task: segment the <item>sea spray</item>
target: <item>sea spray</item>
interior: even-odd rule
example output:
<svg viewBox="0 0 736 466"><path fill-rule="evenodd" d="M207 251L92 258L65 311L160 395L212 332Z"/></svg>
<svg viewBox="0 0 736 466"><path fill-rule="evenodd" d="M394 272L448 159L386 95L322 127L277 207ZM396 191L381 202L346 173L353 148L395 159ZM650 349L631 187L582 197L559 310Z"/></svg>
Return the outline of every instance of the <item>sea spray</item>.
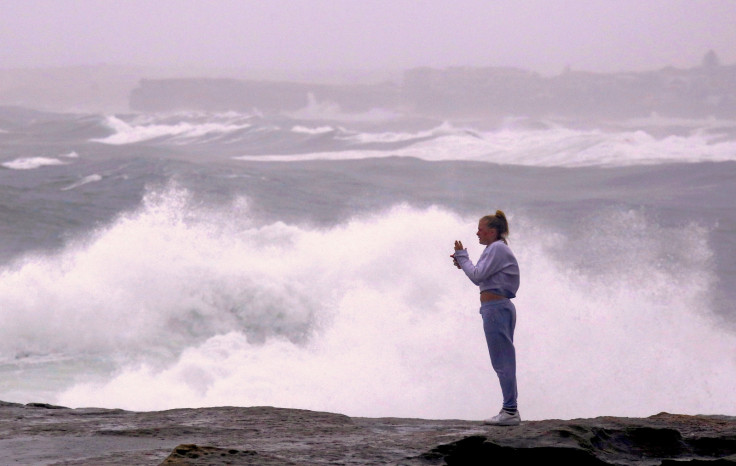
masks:
<svg viewBox="0 0 736 466"><path fill-rule="evenodd" d="M70 406L101 406L143 410L221 405L269 405L341 412L349 415L480 419L494 413L500 405L500 392L489 362L478 313L477 290L450 262L452 241L462 239L475 260L482 249L473 240L477 218L467 218L443 209L396 205L323 228L281 223L256 223L249 214L248 201L241 197L224 206L198 203L185 189L175 186L147 194L142 206L53 254L29 256L0 272L0 347L5 377L3 392L14 393L13 367L44 359L45 369L60 374L34 390L24 385L27 402L36 394L55 394L52 402ZM685 413L735 413L736 404L732 396L736 381L736 336L713 325L708 299L714 281L707 229L696 225L665 229L640 211L610 209L601 217L583 218L579 231L561 231L520 211L511 213L511 245L521 263L522 283L516 303L520 406L524 419L610 415L644 416L661 411Z"/></svg>
<svg viewBox="0 0 736 466"><path fill-rule="evenodd" d="M226 113L180 113L160 115L122 115L108 116L99 124L107 136L93 138L92 141L114 146L143 145L198 153L203 151L206 157L225 156L245 161L272 161L287 162L313 160L349 160L397 156L412 157L428 161L457 161L461 160L533 167L612 167L728 161L736 161L736 143L733 137L735 124L733 120L649 121L646 125L648 130L640 129L632 122L609 123L608 127L577 128L565 127L553 121L528 119L525 124L507 122L496 127L479 129L450 122L427 122L423 128L400 129L386 130L385 126L373 126L352 122L292 120L281 117L265 118L257 115L230 112Z"/></svg>
<svg viewBox="0 0 736 466"><path fill-rule="evenodd" d="M210 116L212 121L199 121L198 115L185 115L173 119L169 117L163 121L137 115L132 121L127 121L117 116L108 116L105 121L106 126L113 132L108 137L94 139L94 141L114 145L120 145L131 144L154 140L165 141L177 144L205 143L223 137L227 134L251 128L248 115L232 114L215 114Z"/></svg>
<svg viewBox="0 0 736 466"><path fill-rule="evenodd" d="M736 143L717 131L713 134L699 132L686 136L671 135L663 138L657 138L643 131L626 130L612 134L598 129L584 130L556 127L541 129L500 129L482 132L444 125L429 131L421 131L413 134L371 133L336 134L335 139L350 143L338 151L333 147L323 152L275 153L263 153L235 156L236 160L287 162L310 160L351 160L394 156L413 157L428 161L454 161L461 160L536 167L613 167L678 163L714 162L736 160ZM399 141L403 143L399 146L388 145Z"/></svg>

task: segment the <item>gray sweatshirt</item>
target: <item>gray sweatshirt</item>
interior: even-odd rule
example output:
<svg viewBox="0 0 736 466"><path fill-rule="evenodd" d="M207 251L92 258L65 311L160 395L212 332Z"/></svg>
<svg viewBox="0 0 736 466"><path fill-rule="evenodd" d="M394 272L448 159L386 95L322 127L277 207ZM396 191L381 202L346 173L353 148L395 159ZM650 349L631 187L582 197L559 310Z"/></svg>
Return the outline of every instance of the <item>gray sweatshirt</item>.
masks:
<svg viewBox="0 0 736 466"><path fill-rule="evenodd" d="M488 291L509 298L514 298L519 287L520 279L518 263L511 249L502 241L495 241L486 247L478 260L477 265L473 265L465 249L454 252L454 257L465 273L472 282L480 287L480 291Z"/></svg>

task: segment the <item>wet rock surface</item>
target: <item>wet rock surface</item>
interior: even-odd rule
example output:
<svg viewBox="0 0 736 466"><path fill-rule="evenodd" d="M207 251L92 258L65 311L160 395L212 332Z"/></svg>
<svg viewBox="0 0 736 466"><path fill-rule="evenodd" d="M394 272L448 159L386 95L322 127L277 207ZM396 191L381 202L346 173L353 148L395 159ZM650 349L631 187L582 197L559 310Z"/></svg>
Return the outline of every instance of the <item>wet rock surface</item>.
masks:
<svg viewBox="0 0 736 466"><path fill-rule="evenodd" d="M736 416L690 416L662 413L646 418L601 417L589 419L526 421L515 427L488 427L477 421L382 418L352 418L338 414L267 407L225 407L142 412L93 408L71 409L39 403L25 405L0 402L0 464L113 465L160 465L383 464L430 465L435 464L486 464L511 460L534 464L649 464L654 465L693 464L736 464Z"/></svg>

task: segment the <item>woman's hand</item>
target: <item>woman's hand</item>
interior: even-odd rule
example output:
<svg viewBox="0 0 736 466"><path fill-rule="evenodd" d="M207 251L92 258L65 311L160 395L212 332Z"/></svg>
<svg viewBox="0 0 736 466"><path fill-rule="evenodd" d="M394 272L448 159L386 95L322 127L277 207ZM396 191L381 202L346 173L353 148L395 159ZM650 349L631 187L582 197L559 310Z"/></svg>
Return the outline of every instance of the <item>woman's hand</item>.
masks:
<svg viewBox="0 0 736 466"><path fill-rule="evenodd" d="M450 256L453 260L453 265L457 267L455 268L461 269L461 267L455 258L454 255L450 255Z"/></svg>
<svg viewBox="0 0 736 466"><path fill-rule="evenodd" d="M455 251L463 250L464 249L461 241L456 240L454 246ZM457 261L454 255L455 254L450 255L450 256L453 260L453 265L457 267L455 268L461 269L461 267Z"/></svg>

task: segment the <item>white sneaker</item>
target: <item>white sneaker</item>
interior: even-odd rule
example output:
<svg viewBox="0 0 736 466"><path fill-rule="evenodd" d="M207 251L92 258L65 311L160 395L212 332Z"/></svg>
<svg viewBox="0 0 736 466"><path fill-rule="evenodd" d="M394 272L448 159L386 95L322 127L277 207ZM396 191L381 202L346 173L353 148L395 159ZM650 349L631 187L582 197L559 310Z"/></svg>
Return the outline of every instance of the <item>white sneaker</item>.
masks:
<svg viewBox="0 0 736 466"><path fill-rule="evenodd" d="M484 424L490 425L505 426L514 426L519 425L521 421L519 412L518 411L514 414L510 414L503 410L500 410L499 414L489 419L483 420Z"/></svg>

